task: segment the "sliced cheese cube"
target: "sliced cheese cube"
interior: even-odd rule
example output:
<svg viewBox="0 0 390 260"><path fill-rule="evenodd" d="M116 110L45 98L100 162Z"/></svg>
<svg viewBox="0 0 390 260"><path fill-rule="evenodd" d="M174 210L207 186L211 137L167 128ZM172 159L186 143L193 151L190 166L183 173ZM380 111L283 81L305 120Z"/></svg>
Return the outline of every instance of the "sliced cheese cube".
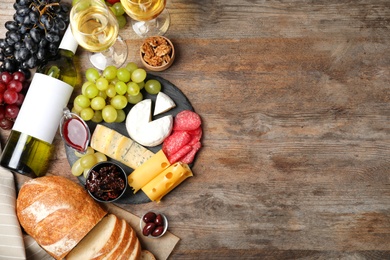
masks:
<svg viewBox="0 0 390 260"><path fill-rule="evenodd" d="M158 175L164 170L170 166L169 161L162 150L160 150L140 166L131 173L128 177L128 183L133 189L135 194L139 190Z"/></svg>
<svg viewBox="0 0 390 260"><path fill-rule="evenodd" d="M150 99L146 99L133 106L127 116L126 121L126 128L129 135L133 140L144 146L150 147L158 145L162 143L170 134L172 130L173 126L173 115L168 115L163 117L156 120L151 121L151 106L152 104Z"/></svg>
<svg viewBox="0 0 390 260"><path fill-rule="evenodd" d="M154 113L153 115L155 116L163 113L168 111L176 106L175 102L166 94L160 91L157 95L155 105Z"/></svg>
<svg viewBox="0 0 390 260"><path fill-rule="evenodd" d="M179 162L172 165L166 169L157 176L143 187L142 186L142 191L153 201L161 202L159 201L167 194L181 183L187 178L193 176L193 173L188 165L180 162Z"/></svg>
<svg viewBox="0 0 390 260"><path fill-rule="evenodd" d="M118 161L128 166L133 169L136 169L154 155L153 152L140 145L129 138L103 125L98 124L95 129L91 138L91 147L95 150L105 154L109 157Z"/></svg>

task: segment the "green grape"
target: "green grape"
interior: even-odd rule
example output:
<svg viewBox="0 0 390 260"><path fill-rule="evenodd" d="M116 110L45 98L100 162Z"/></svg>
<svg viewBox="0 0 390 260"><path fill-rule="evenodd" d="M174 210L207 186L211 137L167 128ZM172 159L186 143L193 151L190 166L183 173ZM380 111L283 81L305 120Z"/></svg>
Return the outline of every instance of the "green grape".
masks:
<svg viewBox="0 0 390 260"><path fill-rule="evenodd" d="M131 75L131 80L137 83L141 82L145 80L147 74L145 70L141 68L137 68L139 69L134 70Z"/></svg>
<svg viewBox="0 0 390 260"><path fill-rule="evenodd" d="M85 95L85 91L87 88L88 87L92 85L94 85L94 83L89 81L87 81L82 85L81 92L84 96Z"/></svg>
<svg viewBox="0 0 390 260"><path fill-rule="evenodd" d="M99 77L101 78L98 78L95 84L96 84L97 89L101 91L105 91L108 87L109 84L107 79L103 77Z"/></svg>
<svg viewBox="0 0 390 260"><path fill-rule="evenodd" d="M125 96L121 95L117 95L110 100L110 104L116 109L121 109L125 108L128 103L127 98Z"/></svg>
<svg viewBox="0 0 390 260"><path fill-rule="evenodd" d="M96 111L97 110L101 110L106 106L106 102L104 98L100 97L96 97L92 99L90 103L91 108Z"/></svg>
<svg viewBox="0 0 390 260"><path fill-rule="evenodd" d="M97 96L99 92L99 91L96 85L94 84L92 84L88 86L85 90L85 91L84 95L90 99L91 99Z"/></svg>
<svg viewBox="0 0 390 260"><path fill-rule="evenodd" d="M77 151L74 152L75 155L80 158L88 154L93 154L95 153L94 149L90 146L88 146L86 152L83 154Z"/></svg>
<svg viewBox="0 0 390 260"><path fill-rule="evenodd" d="M138 69L138 68L137 64L133 62L129 62L126 66L125 68L131 73L133 73L134 70Z"/></svg>
<svg viewBox="0 0 390 260"><path fill-rule="evenodd" d="M111 105L108 105L103 108L102 113L103 120L108 123L114 123L117 117L117 112L115 108Z"/></svg>
<svg viewBox="0 0 390 260"><path fill-rule="evenodd" d="M107 156L104 154L100 152L97 152L94 154L97 160L97 162L100 162L107 161Z"/></svg>
<svg viewBox="0 0 390 260"><path fill-rule="evenodd" d="M124 95L127 91L127 87L126 83L122 81L118 81L115 85L115 89L118 94L120 95Z"/></svg>
<svg viewBox="0 0 390 260"><path fill-rule="evenodd" d="M131 73L125 68L119 68L117 71L117 76L118 80L125 82L129 82L131 77Z"/></svg>
<svg viewBox="0 0 390 260"><path fill-rule="evenodd" d="M150 94L158 94L161 90L161 84L158 80L152 79L150 80L148 80L145 84L145 90Z"/></svg>
<svg viewBox="0 0 390 260"><path fill-rule="evenodd" d="M121 2L119 2L115 3L112 7L113 7L115 11L115 15L118 16L119 16L123 15L125 11L124 10L123 6L122 6Z"/></svg>
<svg viewBox="0 0 390 260"><path fill-rule="evenodd" d="M127 22L126 16L124 15L119 15L121 16L116 16L119 26L120 29L124 28L126 26Z"/></svg>
<svg viewBox="0 0 390 260"><path fill-rule="evenodd" d="M80 116L84 121L88 121L92 119L94 114L94 110L90 107L89 107L82 109L80 112Z"/></svg>
<svg viewBox="0 0 390 260"><path fill-rule="evenodd" d="M115 96L116 96L117 93L116 92L115 86L111 85L109 85L108 89L105 91L107 92L105 92L108 97L113 98Z"/></svg>
<svg viewBox="0 0 390 260"><path fill-rule="evenodd" d="M76 111L78 110L74 107L72 107L71 112L75 114L79 115L79 112L82 110Z"/></svg>
<svg viewBox="0 0 390 260"><path fill-rule="evenodd" d="M71 173L75 176L79 176L83 173L84 169L81 165L81 158L80 158L72 165L71 169Z"/></svg>
<svg viewBox="0 0 390 260"><path fill-rule="evenodd" d="M121 109L117 109L117 117L115 121L116 123L120 123L125 121L126 117L126 116L125 112Z"/></svg>
<svg viewBox="0 0 390 260"><path fill-rule="evenodd" d="M82 107L81 107L78 105L74 103L72 108L72 112L76 113L77 114L81 113L79 112L84 108Z"/></svg>
<svg viewBox="0 0 390 260"><path fill-rule="evenodd" d="M141 101L142 101L143 97L142 92L139 92L138 95L134 96L129 94L126 95L128 102L128 103L132 104L136 104Z"/></svg>
<svg viewBox="0 0 390 260"><path fill-rule="evenodd" d="M90 168L86 168L88 169L84 169L83 174L83 175L86 180L90 171Z"/></svg>
<svg viewBox="0 0 390 260"><path fill-rule="evenodd" d="M117 68L115 66L111 65L109 66L107 66L103 71L103 77L104 77L108 80L110 81L111 80L115 79L117 72Z"/></svg>
<svg viewBox="0 0 390 260"><path fill-rule="evenodd" d="M81 167L85 168L83 169L92 168L97 162L97 160L95 156L93 155L95 154L90 154L86 155L81 158L80 159L80 163Z"/></svg>
<svg viewBox="0 0 390 260"><path fill-rule="evenodd" d="M106 91L99 91L98 95L96 96L102 97L104 99L108 98L107 97Z"/></svg>
<svg viewBox="0 0 390 260"><path fill-rule="evenodd" d="M133 83L132 81L127 84L127 93L134 96L138 95L139 91L140 93L140 88L138 84L134 82Z"/></svg>
<svg viewBox="0 0 390 260"><path fill-rule="evenodd" d="M100 110L96 110L94 113L94 115L92 119L91 120L92 122L97 123L101 123L103 120L102 115L102 111Z"/></svg>
<svg viewBox="0 0 390 260"><path fill-rule="evenodd" d="M85 73L87 80L92 82L96 82L97 79L100 78L100 74L98 70L94 68L88 68Z"/></svg>
<svg viewBox="0 0 390 260"><path fill-rule="evenodd" d="M90 106L90 99L84 95L81 94L81 95L76 96L75 101L74 99L74 104L82 108L85 108Z"/></svg>
<svg viewBox="0 0 390 260"><path fill-rule="evenodd" d="M143 89L145 85L145 81L143 81L136 84L140 85L139 86L141 91Z"/></svg>

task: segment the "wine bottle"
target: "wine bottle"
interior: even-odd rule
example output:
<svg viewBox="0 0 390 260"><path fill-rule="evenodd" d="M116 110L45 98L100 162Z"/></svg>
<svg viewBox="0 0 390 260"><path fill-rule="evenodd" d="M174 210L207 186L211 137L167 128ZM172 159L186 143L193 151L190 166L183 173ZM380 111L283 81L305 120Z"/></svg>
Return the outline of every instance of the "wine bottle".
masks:
<svg viewBox="0 0 390 260"><path fill-rule="evenodd" d="M53 154L53 141L57 131L64 109L67 105L77 81L77 71L73 61L73 58L78 45L72 34L70 27L68 27L59 46L59 50L56 58L37 68L16 120L7 141L1 156L0 165L13 171L33 177L42 176L47 170L51 154Z"/></svg>

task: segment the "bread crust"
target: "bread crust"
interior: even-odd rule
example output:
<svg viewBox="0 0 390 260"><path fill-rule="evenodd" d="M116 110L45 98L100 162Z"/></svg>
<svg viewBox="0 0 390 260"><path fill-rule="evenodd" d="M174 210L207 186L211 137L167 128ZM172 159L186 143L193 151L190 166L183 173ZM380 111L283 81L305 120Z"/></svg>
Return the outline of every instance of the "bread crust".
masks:
<svg viewBox="0 0 390 260"><path fill-rule="evenodd" d="M21 187L17 200L16 206L16 210L19 221L25 232L35 239L40 246L56 259L63 259L77 244L107 213L98 203L94 201L80 185L62 176L45 176L30 180Z"/></svg>

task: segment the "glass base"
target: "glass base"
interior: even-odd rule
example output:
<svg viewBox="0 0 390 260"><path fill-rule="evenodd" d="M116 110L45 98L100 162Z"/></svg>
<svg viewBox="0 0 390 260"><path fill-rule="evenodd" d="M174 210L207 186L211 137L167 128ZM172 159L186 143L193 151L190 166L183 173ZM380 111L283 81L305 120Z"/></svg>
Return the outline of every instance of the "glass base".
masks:
<svg viewBox="0 0 390 260"><path fill-rule="evenodd" d="M100 70L103 70L108 66L112 65L118 68L123 65L127 58L128 52L126 42L118 35L117 39L113 46L110 47L110 48L103 52L95 53L90 53L89 55L89 59L93 66Z"/></svg>
<svg viewBox="0 0 390 260"><path fill-rule="evenodd" d="M170 23L170 17L169 13L165 8L162 13L159 16L152 20L148 21L140 21L132 20L132 27L136 34L142 37L147 37L159 35L164 35L167 31L169 27Z"/></svg>

